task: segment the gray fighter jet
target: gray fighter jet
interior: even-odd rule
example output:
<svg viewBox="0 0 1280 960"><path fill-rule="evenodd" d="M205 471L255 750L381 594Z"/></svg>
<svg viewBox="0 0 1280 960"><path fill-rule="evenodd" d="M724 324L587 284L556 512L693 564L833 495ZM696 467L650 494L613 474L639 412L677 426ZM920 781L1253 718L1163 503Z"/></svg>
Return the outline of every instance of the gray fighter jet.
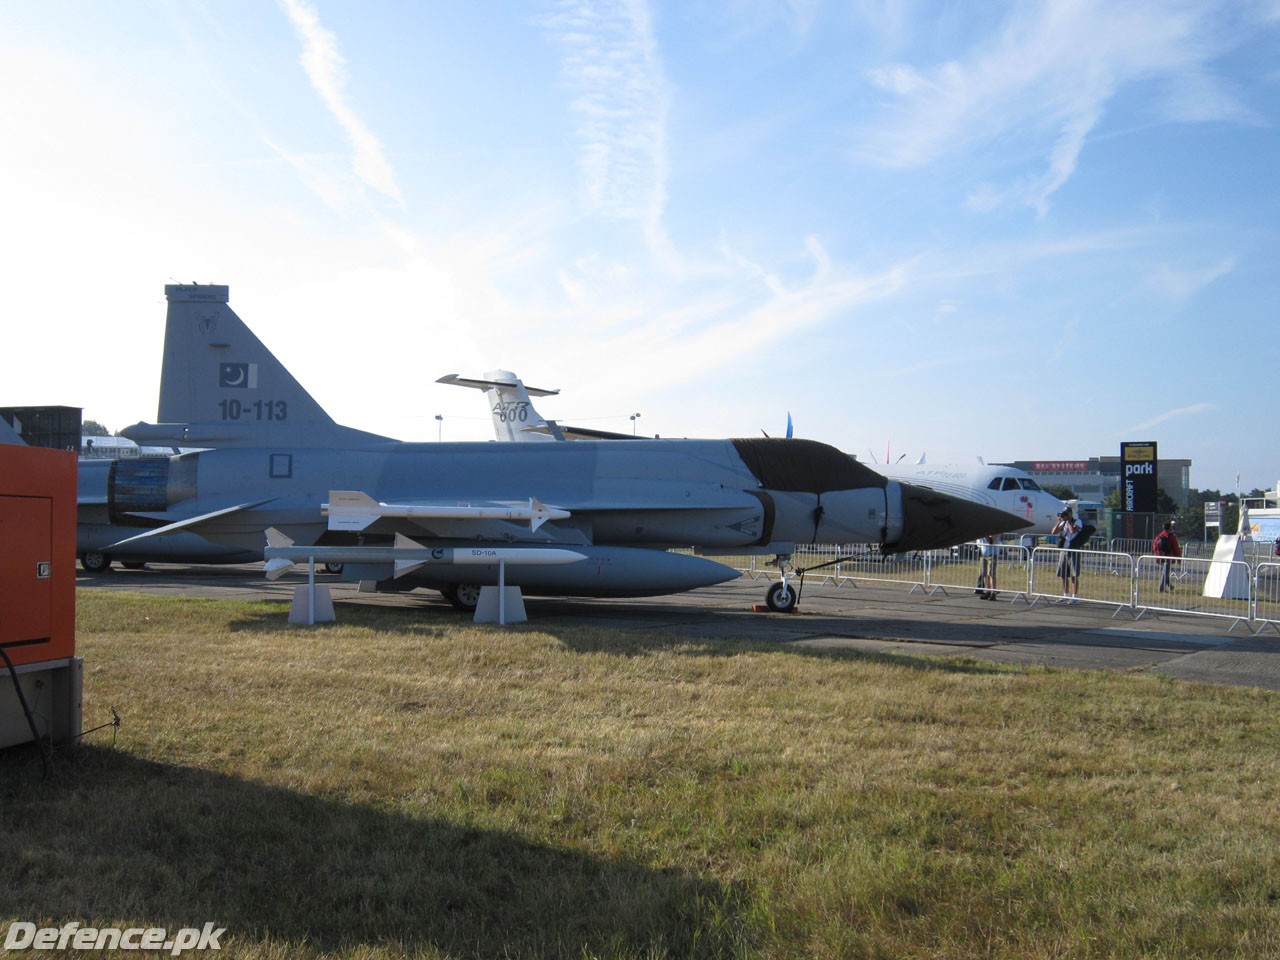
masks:
<svg viewBox="0 0 1280 960"><path fill-rule="evenodd" d="M187 368L186 410L207 418L185 424L137 425L124 433L136 440L197 443L217 437L220 447L149 462L141 470L122 460L108 481L113 521L157 525L131 541L187 530L229 547L262 552L269 527L297 545L344 546L345 578L389 580L398 572L393 550L400 546L418 582L439 590L456 605L473 608L479 586L497 584L499 565L442 562L455 551L479 546L528 551L568 549L586 558L572 563L516 563L505 570L505 582L531 593L579 596L643 596L687 590L737 577L736 570L703 557L667 552L690 547L703 554L773 554L785 565L797 543L874 543L887 553L946 547L1025 525L1008 513L888 479L834 448L815 441L778 439L590 441L539 444L411 443L390 440L335 425L293 379L276 376L279 365L228 307L226 286L169 286L170 327L166 337L166 367L176 305L196 323L183 334L205 340ZM791 609L797 594L785 575L765 597L771 609ZM437 550L441 562L422 562Z"/></svg>

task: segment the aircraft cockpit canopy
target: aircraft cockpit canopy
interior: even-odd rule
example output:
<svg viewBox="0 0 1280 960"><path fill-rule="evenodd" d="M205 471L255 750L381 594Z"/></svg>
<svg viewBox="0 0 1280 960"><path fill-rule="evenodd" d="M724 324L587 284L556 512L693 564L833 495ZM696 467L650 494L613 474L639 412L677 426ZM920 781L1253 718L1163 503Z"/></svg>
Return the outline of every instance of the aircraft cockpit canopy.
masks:
<svg viewBox="0 0 1280 960"><path fill-rule="evenodd" d="M1020 490L1038 491L1041 489L1033 479L1016 477L995 477L989 484L988 489L994 490L1013 491Z"/></svg>

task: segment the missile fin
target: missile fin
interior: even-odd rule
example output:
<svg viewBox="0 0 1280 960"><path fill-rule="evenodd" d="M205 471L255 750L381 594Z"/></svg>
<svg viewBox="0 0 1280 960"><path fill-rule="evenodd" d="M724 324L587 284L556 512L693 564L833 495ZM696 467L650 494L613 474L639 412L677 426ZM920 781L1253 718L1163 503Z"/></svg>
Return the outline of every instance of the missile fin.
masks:
<svg viewBox="0 0 1280 960"><path fill-rule="evenodd" d="M379 503L361 491L340 491L332 490L329 495L329 501L322 505L322 514L329 516L328 530L362 531L378 519L378 511Z"/></svg>
<svg viewBox="0 0 1280 960"><path fill-rule="evenodd" d="M268 580L276 580L294 566L294 561L282 558L275 558L265 562L265 574Z"/></svg>
<svg viewBox="0 0 1280 960"><path fill-rule="evenodd" d="M396 559L393 566L393 578L398 578L411 572L424 564L426 560L418 559ZM397 532L395 537L394 546L397 551L406 550L420 550L425 549L422 545L401 532Z"/></svg>

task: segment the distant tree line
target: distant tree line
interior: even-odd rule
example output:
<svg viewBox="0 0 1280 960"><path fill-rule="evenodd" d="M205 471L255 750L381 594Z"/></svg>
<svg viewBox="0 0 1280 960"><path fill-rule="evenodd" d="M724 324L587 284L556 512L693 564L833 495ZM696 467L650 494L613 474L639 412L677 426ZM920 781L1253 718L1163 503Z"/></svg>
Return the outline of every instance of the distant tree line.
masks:
<svg viewBox="0 0 1280 960"><path fill-rule="evenodd" d="M1236 533L1239 522L1239 499L1258 499L1268 495L1269 491L1255 488L1246 494L1224 493L1215 489L1190 489L1188 498L1191 505L1187 507L1179 507L1174 499L1162 488L1158 488L1157 499L1157 514L1162 523L1166 518L1176 521L1179 537L1184 540L1203 540L1205 536L1204 503L1223 501L1224 507L1220 517L1220 533ZM1067 485L1043 486L1045 491L1063 500L1079 499L1074 490ZM1123 490L1117 489L1107 496L1103 506L1116 510L1123 510Z"/></svg>
<svg viewBox="0 0 1280 960"><path fill-rule="evenodd" d="M1225 493L1215 489L1203 489L1192 488L1189 492L1190 507L1180 507L1161 487L1158 491L1157 511L1161 518L1176 521L1179 537L1184 540L1204 540L1206 533L1204 504L1221 501L1224 505L1220 515L1219 533L1232 534L1237 532L1239 524L1239 504L1241 499L1259 499L1269 495L1269 491L1255 488L1245 494ZM1123 495L1120 489L1108 496L1104 505L1118 510L1123 508Z"/></svg>

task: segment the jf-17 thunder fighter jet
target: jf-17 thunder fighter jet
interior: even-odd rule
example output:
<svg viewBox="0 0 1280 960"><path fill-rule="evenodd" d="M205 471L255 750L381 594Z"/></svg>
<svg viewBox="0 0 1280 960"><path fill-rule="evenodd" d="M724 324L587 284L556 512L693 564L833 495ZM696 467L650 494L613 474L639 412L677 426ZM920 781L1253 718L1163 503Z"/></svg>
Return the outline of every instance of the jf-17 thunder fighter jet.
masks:
<svg viewBox="0 0 1280 960"><path fill-rule="evenodd" d="M873 469L892 480L904 481L942 493L1000 509L1027 520L1021 534L1049 534L1067 503L1040 488L1030 474L1013 467L989 465L975 459L973 464L925 464L923 455L916 463L909 465L894 464L876 465ZM496 370L484 374L483 378L464 378L452 373L438 379L438 383L483 390L490 409L496 440L506 442L525 442L589 438L632 440L633 435L583 429L543 418L533 406L531 396L554 396L560 391L528 387L512 371ZM792 436L792 421L788 413L786 437Z"/></svg>
<svg viewBox="0 0 1280 960"><path fill-rule="evenodd" d="M344 579L386 581L403 577L440 591L457 606L474 609L481 586L497 584L503 559L506 584L532 594L629 597L678 592L733 579L738 571L704 557L667 551L692 547L698 554L774 554L783 565L784 577L765 597L771 609L791 610L797 598L784 566L797 543L873 543L887 553L940 548L1024 526L1008 513L884 478L835 448L815 441L770 439L585 441L570 443L414 443L394 440L336 425L230 309L228 286L169 285L159 424L137 424L122 432L138 443L214 447L158 460L115 462L107 482L112 521L150 527L129 542L186 530L228 547L264 552L266 530L299 546L326 548L324 561L342 561Z"/></svg>

